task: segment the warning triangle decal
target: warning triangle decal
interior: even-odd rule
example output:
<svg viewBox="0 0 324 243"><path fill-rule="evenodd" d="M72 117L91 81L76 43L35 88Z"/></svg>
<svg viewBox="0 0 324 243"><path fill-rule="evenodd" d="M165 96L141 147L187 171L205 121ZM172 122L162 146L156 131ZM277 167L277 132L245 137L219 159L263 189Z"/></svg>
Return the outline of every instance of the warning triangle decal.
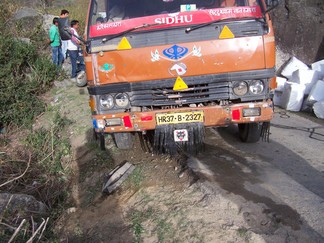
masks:
<svg viewBox="0 0 324 243"><path fill-rule="evenodd" d="M219 36L219 39L226 39L233 38L235 37L231 30L229 29L227 25L225 25Z"/></svg>
<svg viewBox="0 0 324 243"><path fill-rule="evenodd" d="M178 90L183 90L188 89L188 86L187 85L180 76L178 76L173 87L173 90L177 91Z"/></svg>
<svg viewBox="0 0 324 243"><path fill-rule="evenodd" d="M119 43L117 47L117 50L121 50L132 49L132 47L126 37L123 37Z"/></svg>

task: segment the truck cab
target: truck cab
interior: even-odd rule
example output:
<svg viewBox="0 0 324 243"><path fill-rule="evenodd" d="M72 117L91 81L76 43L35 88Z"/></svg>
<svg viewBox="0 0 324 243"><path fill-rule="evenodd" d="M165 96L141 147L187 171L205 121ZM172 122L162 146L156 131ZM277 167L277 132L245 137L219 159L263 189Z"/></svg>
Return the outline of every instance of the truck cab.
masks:
<svg viewBox="0 0 324 243"><path fill-rule="evenodd" d="M95 132L103 142L106 133L112 134L118 147L124 150L132 147L134 135L144 136L150 134L155 151L168 152L180 147L190 151L199 149L203 143L205 127L222 127L237 123L240 139L244 142L257 142L273 116L273 106L270 95L271 84L275 81L275 40L271 20L268 11L278 2L267 0L141 0L90 0L86 29L87 48L84 54L88 84L89 100Z"/></svg>

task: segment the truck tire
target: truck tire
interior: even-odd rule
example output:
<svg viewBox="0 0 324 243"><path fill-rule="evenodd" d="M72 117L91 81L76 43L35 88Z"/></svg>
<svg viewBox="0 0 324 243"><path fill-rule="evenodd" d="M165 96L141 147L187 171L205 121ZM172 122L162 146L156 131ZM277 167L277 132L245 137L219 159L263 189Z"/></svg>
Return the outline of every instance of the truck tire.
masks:
<svg viewBox="0 0 324 243"><path fill-rule="evenodd" d="M134 134L130 132L125 132L127 133L121 132L123 133L115 133L113 134L115 145L116 143L117 148L125 150L127 149L131 149L132 148L134 144L134 140L135 138Z"/></svg>
<svg viewBox="0 0 324 243"><path fill-rule="evenodd" d="M106 150L105 139L105 135L101 133L99 135L99 145L101 150L104 151Z"/></svg>
<svg viewBox="0 0 324 243"><path fill-rule="evenodd" d="M94 140L98 142L100 149L104 151L105 149L106 151L105 140L105 134L103 133L96 133L95 129L93 129L93 136Z"/></svg>
<svg viewBox="0 0 324 243"><path fill-rule="evenodd" d="M240 138L242 142L249 143L255 143L259 141L260 140L261 130L261 123L246 123L242 124L238 124L239 134L239 138Z"/></svg>

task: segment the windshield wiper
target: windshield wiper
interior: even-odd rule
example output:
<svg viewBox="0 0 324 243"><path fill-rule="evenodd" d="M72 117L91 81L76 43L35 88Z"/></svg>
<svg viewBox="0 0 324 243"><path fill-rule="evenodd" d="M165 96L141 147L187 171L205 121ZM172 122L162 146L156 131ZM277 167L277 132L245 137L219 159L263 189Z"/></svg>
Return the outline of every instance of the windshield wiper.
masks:
<svg viewBox="0 0 324 243"><path fill-rule="evenodd" d="M241 19L235 18L224 18L226 19L215 20L205 23L196 25L196 26L186 28L185 31L185 33L189 33L194 30L195 30L211 25L215 23L224 22L222 21L236 20L247 19L245 18L239 18ZM249 19L254 19L258 21L260 21L256 18L246 17Z"/></svg>
<svg viewBox="0 0 324 243"><path fill-rule="evenodd" d="M123 31L108 38L104 38L102 41L103 43L108 41L110 40L126 34L134 31L140 29L151 27L163 24L161 23L147 24L145 23L141 25L136 27L133 27L127 30Z"/></svg>

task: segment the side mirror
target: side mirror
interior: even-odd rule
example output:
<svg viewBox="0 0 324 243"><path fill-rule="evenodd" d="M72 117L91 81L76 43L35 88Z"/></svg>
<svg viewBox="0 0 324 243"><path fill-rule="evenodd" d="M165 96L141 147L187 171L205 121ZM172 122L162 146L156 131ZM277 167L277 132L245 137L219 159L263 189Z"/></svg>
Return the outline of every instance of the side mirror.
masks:
<svg viewBox="0 0 324 243"><path fill-rule="evenodd" d="M85 47L86 52L87 54L91 54L91 49L90 42L88 42Z"/></svg>

